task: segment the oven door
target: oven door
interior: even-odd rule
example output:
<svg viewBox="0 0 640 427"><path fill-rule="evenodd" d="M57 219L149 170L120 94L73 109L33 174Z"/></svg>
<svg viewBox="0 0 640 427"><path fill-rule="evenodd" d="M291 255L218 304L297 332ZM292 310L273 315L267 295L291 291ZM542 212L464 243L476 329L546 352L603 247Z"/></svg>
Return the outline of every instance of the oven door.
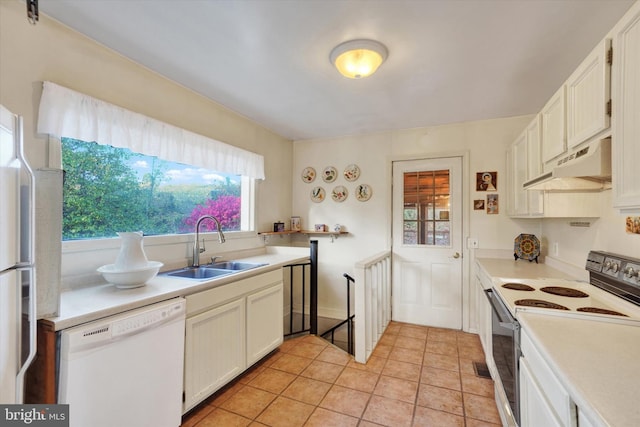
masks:
<svg viewBox="0 0 640 427"><path fill-rule="evenodd" d="M518 425L520 421L519 400L519 377L518 364L521 353L520 348L520 326L517 320L513 317L500 297L491 289L486 289L485 292L492 308L492 352L495 364L499 377L498 379L506 396L513 417Z"/></svg>

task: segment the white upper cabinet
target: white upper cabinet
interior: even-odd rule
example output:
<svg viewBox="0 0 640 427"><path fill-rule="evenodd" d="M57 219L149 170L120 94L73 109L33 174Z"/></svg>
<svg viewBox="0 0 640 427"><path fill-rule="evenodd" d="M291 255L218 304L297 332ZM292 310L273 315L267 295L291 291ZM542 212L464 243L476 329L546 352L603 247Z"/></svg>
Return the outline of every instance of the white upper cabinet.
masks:
<svg viewBox="0 0 640 427"><path fill-rule="evenodd" d="M541 150L541 130L540 115L537 115L527 127L525 131L527 139L527 180L533 179L542 173ZM543 203L543 195L542 191L530 190L525 190L528 197L528 213L532 216L540 216L544 214Z"/></svg>
<svg viewBox="0 0 640 427"><path fill-rule="evenodd" d="M546 163L563 154L567 151L565 121L566 105L565 92L565 85L562 85L559 90L555 93L543 108L541 112L541 132L542 154L542 159L546 166Z"/></svg>
<svg viewBox="0 0 640 427"><path fill-rule="evenodd" d="M567 143L569 148L573 148L602 131L610 127L610 97L611 39L604 39L587 57L568 79L566 83L567 111Z"/></svg>
<svg viewBox="0 0 640 427"><path fill-rule="evenodd" d="M508 187L509 198L508 207L508 215L515 217L524 217L539 216L543 215L543 199L541 191L523 190L523 184L528 180L538 176L541 172L540 149L540 115L537 115L518 137L511 146L508 152L508 178L512 184Z"/></svg>
<svg viewBox="0 0 640 427"><path fill-rule="evenodd" d="M612 123L612 164L613 202L614 206L624 212L640 212L640 61L640 2L636 2L614 29L613 49L614 55L612 68L612 90L613 100Z"/></svg>
<svg viewBox="0 0 640 427"><path fill-rule="evenodd" d="M513 144L512 149L512 162L514 186L512 195L513 197L513 216L524 216L528 215L527 191L523 190L523 184L527 178L527 147L526 132L523 132L516 140Z"/></svg>

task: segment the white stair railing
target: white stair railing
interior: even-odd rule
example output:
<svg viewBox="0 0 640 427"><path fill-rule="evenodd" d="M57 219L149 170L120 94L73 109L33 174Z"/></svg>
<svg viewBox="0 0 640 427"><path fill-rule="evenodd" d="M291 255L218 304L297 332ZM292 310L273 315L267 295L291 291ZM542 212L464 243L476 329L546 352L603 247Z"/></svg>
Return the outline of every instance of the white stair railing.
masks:
<svg viewBox="0 0 640 427"><path fill-rule="evenodd" d="M355 284L354 288L355 322L355 360L360 363L366 363L391 319L391 251L385 251L360 261L355 264L354 272Z"/></svg>

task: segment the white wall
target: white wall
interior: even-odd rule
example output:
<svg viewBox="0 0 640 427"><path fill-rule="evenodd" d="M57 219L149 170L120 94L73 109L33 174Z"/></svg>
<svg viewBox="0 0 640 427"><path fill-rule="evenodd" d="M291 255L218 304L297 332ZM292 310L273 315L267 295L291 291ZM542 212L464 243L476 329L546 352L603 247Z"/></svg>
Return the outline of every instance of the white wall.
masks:
<svg viewBox="0 0 640 427"><path fill-rule="evenodd" d="M498 193L501 199L502 209L499 215L487 215L485 211L471 211L469 228L463 234L478 238L482 249L513 249L513 238L523 232L540 234L539 220L512 220L505 215L505 150L530 121L532 116L508 118L404 130L386 133L318 140L296 141L294 145L293 214L301 216L304 229L312 228L315 223L324 223L332 226L337 223L344 225L350 234L332 242L328 236L313 237L319 239L319 311L326 314L335 313L344 314L345 283L342 273L352 274L354 262L390 248L391 208L391 161L395 159L422 158L435 154L468 152L471 177L465 185L469 186L469 200L465 200L465 209L469 209L473 199L486 197L486 192L475 192L475 173L482 171L498 171ZM314 167L319 174L327 166L335 166L341 172L350 163L358 164L362 172L359 179L351 184L341 176L334 183L326 184L319 177L311 184L304 183L299 175L306 166ZM367 202L358 202L353 195L354 188L361 183L368 183L373 189L373 197ZM330 199L331 190L337 185L345 185L350 193L348 199L339 204ZM310 199L310 190L317 185L324 187L328 198L322 203L313 203ZM468 252L467 263L473 259L473 253ZM464 289L468 293L468 281Z"/></svg>
<svg viewBox="0 0 640 427"><path fill-rule="evenodd" d="M48 80L128 109L230 144L261 154L265 157L266 180L257 183L257 230L267 230L276 219L290 217L292 178L292 142L249 120L133 62L41 14L39 23L34 26L27 22L24 1L0 1L0 102L13 112L24 116L26 156L33 169L48 167L48 145L46 137L35 133L42 81ZM176 257L184 262L188 256L188 244L185 238L185 243L174 247L160 246L156 249L163 262ZM236 241L217 248L213 242L210 248L215 251L261 246L262 240L254 236L245 239L242 244ZM84 267L89 270L112 261L113 249L102 259L91 259ZM64 275L75 269L78 252L63 259Z"/></svg>
<svg viewBox="0 0 640 427"><path fill-rule="evenodd" d="M603 215L597 219L585 219L579 220L590 222L590 228L569 226L570 220L552 219L544 219L542 225L542 233L551 248L554 242L558 242L558 256L549 256L569 265L584 269L585 263L589 250L602 250L632 257L640 258L640 236L636 234L625 233L625 220L627 215L620 214L617 210L612 208L612 190L602 192Z"/></svg>

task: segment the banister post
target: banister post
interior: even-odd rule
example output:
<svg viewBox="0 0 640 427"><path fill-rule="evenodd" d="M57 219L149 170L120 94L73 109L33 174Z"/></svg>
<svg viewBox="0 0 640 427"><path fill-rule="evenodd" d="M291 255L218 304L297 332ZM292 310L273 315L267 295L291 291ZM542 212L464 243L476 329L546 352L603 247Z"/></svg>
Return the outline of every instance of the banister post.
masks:
<svg viewBox="0 0 640 427"><path fill-rule="evenodd" d="M318 298L318 240L311 240L310 243L310 316L310 334L318 335L318 311L317 313Z"/></svg>

